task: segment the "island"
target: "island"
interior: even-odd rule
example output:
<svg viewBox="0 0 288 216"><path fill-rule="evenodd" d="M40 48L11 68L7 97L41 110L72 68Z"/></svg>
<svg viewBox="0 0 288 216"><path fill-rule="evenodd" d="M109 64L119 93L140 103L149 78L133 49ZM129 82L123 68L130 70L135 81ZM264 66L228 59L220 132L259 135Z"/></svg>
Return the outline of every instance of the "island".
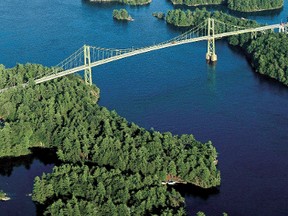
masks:
<svg viewBox="0 0 288 216"><path fill-rule="evenodd" d="M4 193L1 189L0 192L0 201L6 201L10 200L10 196L9 198L6 193Z"/></svg>
<svg viewBox="0 0 288 216"><path fill-rule="evenodd" d="M196 9L196 10L192 12L191 10L180 10L182 9L169 10L166 14L166 22L171 25L178 27L191 27L196 26L202 22L203 22L210 16L210 12L208 12L205 8L201 10L197 8Z"/></svg>
<svg viewBox="0 0 288 216"><path fill-rule="evenodd" d="M165 13L161 12L153 12L152 15L153 16L159 19L165 19Z"/></svg>
<svg viewBox="0 0 288 216"><path fill-rule="evenodd" d="M177 4L182 5L192 6L207 5L222 5L226 6L230 9L235 11L244 12L255 12L269 10L273 10L282 8L284 4L284 0L264 0L266 1L260 0L171 0L172 4L177 5Z"/></svg>
<svg viewBox="0 0 288 216"><path fill-rule="evenodd" d="M113 10L113 18L117 20L132 21L133 21L133 18L128 14L127 10L124 9L116 10L117 9Z"/></svg>
<svg viewBox="0 0 288 216"><path fill-rule="evenodd" d="M255 12L269 10L273 10L282 8L284 4L284 0L264 0L266 1L260 0L229 0L227 1L228 7L229 9L241 12Z"/></svg>

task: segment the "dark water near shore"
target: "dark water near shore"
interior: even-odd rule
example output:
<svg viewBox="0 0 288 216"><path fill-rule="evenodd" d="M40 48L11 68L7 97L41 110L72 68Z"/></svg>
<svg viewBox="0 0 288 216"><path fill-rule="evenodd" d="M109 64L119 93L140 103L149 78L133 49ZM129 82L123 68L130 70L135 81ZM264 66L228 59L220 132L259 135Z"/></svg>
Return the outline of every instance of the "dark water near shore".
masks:
<svg viewBox="0 0 288 216"><path fill-rule="evenodd" d="M4 158L0 159L0 189L2 189L7 193L11 200L4 202L0 202L0 215L10 216L36 215L36 210L34 205L31 200L31 195L35 176L41 176L43 172L47 173L51 172L55 162L58 163L55 151L49 150L34 149L32 154L28 156L23 156L16 158Z"/></svg>
<svg viewBox="0 0 288 216"><path fill-rule="evenodd" d="M232 215L288 215L288 189L287 185L288 179L287 169L288 165L288 88L254 73L244 56L236 50L229 48L225 41L217 41L216 46L219 61L213 68L205 63L206 43L201 42L148 53L98 67L93 69L93 81L101 90L100 104L116 111L128 119L148 129L152 128L162 131L170 131L175 134L192 133L198 139L204 142L212 140L219 153L219 168L222 174L222 184L218 191L204 191L189 187L182 190L186 197L187 209L191 216L200 210L210 215L220 215L225 211ZM55 65L84 44L114 48L139 47L163 41L178 35L180 31L166 25L164 21L155 19L151 14L155 11L166 11L173 8L168 1L154 0L151 5L140 7L132 7L115 4L92 4L78 0L29 0L8 0L0 2L0 63L12 68L17 63L33 62L49 66ZM34 176L51 171L53 165L40 159L29 158L29 166L25 161L10 165L0 161L0 165L15 167L7 171L0 170L0 187L12 197L11 201L0 204L0 215L36 215L35 207L27 193L31 193ZM262 23L278 23L288 15L287 2L285 0L285 7L280 11L254 14L235 14L241 17L253 18ZM126 8L136 21L128 23L120 23L112 20L112 11L116 8ZM211 7L212 10L219 7Z"/></svg>

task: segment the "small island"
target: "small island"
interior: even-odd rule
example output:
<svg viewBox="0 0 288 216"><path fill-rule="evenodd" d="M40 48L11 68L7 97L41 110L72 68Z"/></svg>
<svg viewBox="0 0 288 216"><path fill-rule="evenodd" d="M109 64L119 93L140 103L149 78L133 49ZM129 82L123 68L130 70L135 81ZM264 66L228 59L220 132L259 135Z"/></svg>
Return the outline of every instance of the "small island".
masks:
<svg viewBox="0 0 288 216"><path fill-rule="evenodd" d="M128 14L127 10L124 9L116 10L117 9L113 10L113 18L118 20L133 21L133 18Z"/></svg>
<svg viewBox="0 0 288 216"><path fill-rule="evenodd" d="M1 189L0 192L0 201L6 201L10 200L10 196L9 198L6 193L4 193Z"/></svg>
<svg viewBox="0 0 288 216"><path fill-rule="evenodd" d="M164 19L165 17L165 13L161 12L153 12L152 15L153 16L159 19Z"/></svg>

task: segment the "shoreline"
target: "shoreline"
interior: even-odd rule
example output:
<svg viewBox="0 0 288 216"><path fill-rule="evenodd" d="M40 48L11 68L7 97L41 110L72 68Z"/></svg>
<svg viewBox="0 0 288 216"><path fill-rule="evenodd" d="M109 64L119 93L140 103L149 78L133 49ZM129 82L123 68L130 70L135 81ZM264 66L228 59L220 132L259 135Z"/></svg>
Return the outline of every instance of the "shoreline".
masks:
<svg viewBox="0 0 288 216"><path fill-rule="evenodd" d="M45 149L50 150L54 149L54 147L46 147L42 145L44 144L39 145L41 146L36 146L36 145L32 147L29 147L28 149L29 151L19 154L11 155L6 155L0 156L0 160L4 160L16 158L21 157L29 156L34 154L33 151L31 151L31 149L33 150L34 149L47 150Z"/></svg>
<svg viewBox="0 0 288 216"><path fill-rule="evenodd" d="M196 4L189 4L181 3L183 4L175 3L171 1L172 4L175 5L182 5L192 7L205 6L209 6L222 5L226 5L225 2L219 3L210 3Z"/></svg>
<svg viewBox="0 0 288 216"><path fill-rule="evenodd" d="M89 0L89 2L94 3L105 3L103 4L108 3L118 3L126 5L135 6L142 6L150 4L152 1L153 0L146 1L148 2L140 3L133 4L127 3L125 3L120 0Z"/></svg>
<svg viewBox="0 0 288 216"><path fill-rule="evenodd" d="M247 50L239 45L234 46L227 41L228 45L231 49L235 49L239 51L246 59L248 63L251 67L254 74L267 79L271 81L275 82L286 87L288 87L285 83L282 82L275 78L269 76L269 75L262 73L259 71L257 71L257 68L253 62L253 58L251 54L247 52Z"/></svg>
<svg viewBox="0 0 288 216"><path fill-rule="evenodd" d="M279 10L279 9L283 8L284 5L281 5L283 6L267 9L260 9L248 11L236 10L232 9L228 7L228 9L235 12L248 13L260 12L267 11Z"/></svg>

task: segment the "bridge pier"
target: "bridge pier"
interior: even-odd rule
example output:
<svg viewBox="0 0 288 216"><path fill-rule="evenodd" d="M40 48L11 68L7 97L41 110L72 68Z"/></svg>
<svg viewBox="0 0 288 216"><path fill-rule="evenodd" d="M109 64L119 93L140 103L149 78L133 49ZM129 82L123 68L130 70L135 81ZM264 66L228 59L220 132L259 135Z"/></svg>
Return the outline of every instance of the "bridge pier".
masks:
<svg viewBox="0 0 288 216"><path fill-rule="evenodd" d="M215 52L215 42L214 33L215 35L214 26L214 19L210 18L208 18L208 35L209 39L208 40L207 49L206 58L207 62L211 62L213 63L217 61L217 56Z"/></svg>
<svg viewBox="0 0 288 216"><path fill-rule="evenodd" d="M215 54L211 53L213 54L206 53L206 58L207 62L212 62L213 63L217 61L218 59L217 60L217 55L214 53Z"/></svg>
<svg viewBox="0 0 288 216"><path fill-rule="evenodd" d="M257 32L251 32L251 39L256 39L257 37Z"/></svg>

